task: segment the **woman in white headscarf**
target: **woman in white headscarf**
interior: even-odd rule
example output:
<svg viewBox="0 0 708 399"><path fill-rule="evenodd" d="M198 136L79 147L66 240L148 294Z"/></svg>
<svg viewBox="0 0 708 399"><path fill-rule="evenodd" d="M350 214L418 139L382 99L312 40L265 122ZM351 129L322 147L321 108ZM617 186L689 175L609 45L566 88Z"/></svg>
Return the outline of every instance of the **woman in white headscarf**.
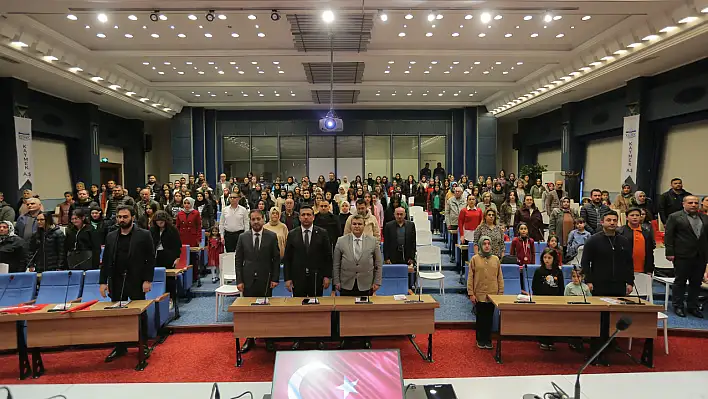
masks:
<svg viewBox="0 0 708 399"><path fill-rule="evenodd" d="M8 264L8 270L10 273L23 272L26 270L26 247L25 242L22 238L17 236L14 231L14 227L12 221L0 221L0 263Z"/></svg>

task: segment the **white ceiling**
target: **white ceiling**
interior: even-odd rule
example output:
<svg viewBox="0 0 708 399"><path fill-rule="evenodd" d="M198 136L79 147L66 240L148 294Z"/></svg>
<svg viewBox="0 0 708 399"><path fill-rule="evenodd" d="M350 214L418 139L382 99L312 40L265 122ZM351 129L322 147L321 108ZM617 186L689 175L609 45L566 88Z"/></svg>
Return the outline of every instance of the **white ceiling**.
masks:
<svg viewBox="0 0 708 399"><path fill-rule="evenodd" d="M364 51L336 51L334 62L363 62L362 82L336 83L335 90L359 90L356 104L336 105L341 108L451 108L484 104L499 116L528 116L617 87L634 76L651 75L706 56L705 46L708 36L708 0L590 1L489 1L467 2L454 1L373 0L364 2L363 12L374 18L371 39ZM0 76L13 76L28 81L31 87L77 102L93 102L111 113L144 119L170 117L187 105L224 109L327 107L313 103L311 90L329 90L329 82L309 84L303 63L330 62L328 51L301 52L296 49L288 15L321 15L322 2L303 0L279 1L150 1L150 8L138 0L57 0L38 7L35 2L11 2L0 22L0 55L21 63L0 62ZM343 34L337 22L362 14L361 4L338 0L329 2L335 13L334 35ZM150 21L151 9L159 9L166 20ZM214 22L205 20L205 12L216 5ZM281 20L271 21L271 9L280 9ZM11 45L12 41L28 44L23 48ZM100 22L97 15L105 14L107 21ZM642 43L637 48L626 48L631 43ZM667 25L676 29L660 33ZM429 22L431 10L437 17ZM641 40L656 33L652 40ZM50 62L43 56L57 57ZM321 30L329 28L321 21Z"/></svg>

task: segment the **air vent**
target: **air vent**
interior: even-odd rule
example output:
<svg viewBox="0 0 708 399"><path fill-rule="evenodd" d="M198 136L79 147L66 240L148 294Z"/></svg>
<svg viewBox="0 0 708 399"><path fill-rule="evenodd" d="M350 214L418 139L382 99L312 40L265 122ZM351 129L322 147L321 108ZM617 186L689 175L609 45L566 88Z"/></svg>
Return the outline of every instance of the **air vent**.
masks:
<svg viewBox="0 0 708 399"><path fill-rule="evenodd" d="M373 14L339 14L336 21L331 26L333 34L332 41L332 46L335 51L355 51L360 52L365 51L371 40L371 31L373 27ZM290 24L295 47L299 51L325 51L330 49L329 25L324 24L319 15L311 14L288 14L287 18Z"/></svg>
<svg viewBox="0 0 708 399"><path fill-rule="evenodd" d="M333 71L334 83L345 83L350 84L361 83L365 64L362 62L335 62L333 66ZM313 63L302 63L309 83L315 84L326 83L330 83L330 63L326 62L317 62Z"/></svg>
<svg viewBox="0 0 708 399"><path fill-rule="evenodd" d="M660 57L658 56L650 56L652 57L648 57L635 62L634 63L635 65L639 65L656 59Z"/></svg>
<svg viewBox="0 0 708 399"><path fill-rule="evenodd" d="M13 59L9 58L5 56L0 56L0 61L2 61L13 64L19 64L21 63Z"/></svg>
<svg viewBox="0 0 708 399"><path fill-rule="evenodd" d="M103 93L92 90L89 90L89 92L95 95L99 96L103 95Z"/></svg>
<svg viewBox="0 0 708 399"><path fill-rule="evenodd" d="M358 96L360 92L359 90L334 90L333 97L333 103L338 104L353 104L357 102ZM312 98L313 102L317 104L329 104L330 100L330 90L311 90Z"/></svg>

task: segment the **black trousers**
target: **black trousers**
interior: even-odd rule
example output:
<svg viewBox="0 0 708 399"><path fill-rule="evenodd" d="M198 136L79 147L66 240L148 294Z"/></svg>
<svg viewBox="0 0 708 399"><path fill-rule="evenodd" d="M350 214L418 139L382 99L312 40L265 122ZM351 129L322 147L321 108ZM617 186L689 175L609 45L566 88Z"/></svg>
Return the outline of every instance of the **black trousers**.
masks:
<svg viewBox="0 0 708 399"><path fill-rule="evenodd" d="M493 324L493 317L495 309L495 305L490 302L484 302L478 301L475 306L476 322L476 337L478 343L486 343L491 342L491 335Z"/></svg>
<svg viewBox="0 0 708 399"><path fill-rule="evenodd" d="M700 292L702 280L706 265L699 257L691 258L683 258L675 257L674 262L675 276L675 280L672 293L673 297L673 306L683 308L687 282L688 280L688 297L686 301L686 305L689 310L698 309L698 296Z"/></svg>
<svg viewBox="0 0 708 399"><path fill-rule="evenodd" d="M440 210L433 209L432 212L432 229L433 231L437 230L441 230L441 217Z"/></svg>
<svg viewBox="0 0 708 399"><path fill-rule="evenodd" d="M318 273L315 280L315 273L310 273L299 279L293 281L293 293L294 297L321 297L323 294L323 284L324 276Z"/></svg>
<svg viewBox="0 0 708 399"><path fill-rule="evenodd" d="M267 281L261 277L262 278L257 278L248 284L244 284L244 290L243 295L246 297L272 297L272 290L270 287L270 281Z"/></svg>
<svg viewBox="0 0 708 399"><path fill-rule="evenodd" d="M235 252L239 236L243 233L243 230L234 232L225 231L224 236L225 248L225 252Z"/></svg>
<svg viewBox="0 0 708 399"><path fill-rule="evenodd" d="M351 290L347 290L343 288L341 288L340 293L341 296L352 296L356 297L361 296L368 296L372 295L372 294L371 290L364 290L366 291L359 290L357 281L355 279L354 285Z"/></svg>
<svg viewBox="0 0 708 399"><path fill-rule="evenodd" d="M145 300L145 294L142 288L142 281L132 281L131 276L128 275L125 280L125 287L123 287L123 275L111 277L109 288L110 297L112 301L127 301L128 299L133 300Z"/></svg>

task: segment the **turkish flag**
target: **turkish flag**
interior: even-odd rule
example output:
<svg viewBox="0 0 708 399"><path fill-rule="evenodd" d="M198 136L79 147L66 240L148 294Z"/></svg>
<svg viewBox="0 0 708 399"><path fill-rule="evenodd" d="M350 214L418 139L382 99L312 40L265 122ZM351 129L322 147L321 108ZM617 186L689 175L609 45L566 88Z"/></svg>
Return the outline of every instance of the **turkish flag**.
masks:
<svg viewBox="0 0 708 399"><path fill-rule="evenodd" d="M314 351L278 352L276 359L272 395L273 399L376 399L381 398L394 399L403 398L402 374L400 364L400 356L398 350L354 350L350 351Z"/></svg>

